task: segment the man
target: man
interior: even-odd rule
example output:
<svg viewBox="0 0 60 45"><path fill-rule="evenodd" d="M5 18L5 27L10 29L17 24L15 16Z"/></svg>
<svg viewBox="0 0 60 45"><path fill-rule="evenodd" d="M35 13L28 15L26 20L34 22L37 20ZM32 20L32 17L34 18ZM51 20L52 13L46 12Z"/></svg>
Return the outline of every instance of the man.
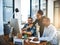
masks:
<svg viewBox="0 0 60 45"><path fill-rule="evenodd" d="M35 36L36 34L36 30L34 25L33 27L33 20L30 16L28 19L28 23L26 24L25 25L22 30L22 34L29 34L27 35Z"/></svg>
<svg viewBox="0 0 60 45"><path fill-rule="evenodd" d="M43 18L42 22L44 26L44 30L43 35L40 39L40 41L46 41L51 43L51 45L57 45L57 41L56 28L51 24L50 23L50 19L46 17L44 18ZM48 44L47 43L47 45L48 45Z"/></svg>
<svg viewBox="0 0 60 45"><path fill-rule="evenodd" d="M40 37L41 37L43 33L44 27L42 23L42 18L43 12L40 10L38 10L36 17L38 18L35 20L34 25L37 26L35 25L37 22L40 27L40 30L39 28L40 32Z"/></svg>

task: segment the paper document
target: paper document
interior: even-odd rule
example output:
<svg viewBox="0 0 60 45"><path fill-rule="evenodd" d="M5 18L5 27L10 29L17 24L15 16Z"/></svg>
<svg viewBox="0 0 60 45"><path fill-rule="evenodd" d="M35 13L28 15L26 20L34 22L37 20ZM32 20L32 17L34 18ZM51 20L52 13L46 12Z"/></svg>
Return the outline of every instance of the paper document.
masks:
<svg viewBox="0 0 60 45"><path fill-rule="evenodd" d="M32 40L37 37L27 37Z"/></svg>
<svg viewBox="0 0 60 45"><path fill-rule="evenodd" d="M35 41L31 40L30 42L35 43L40 43L40 41Z"/></svg>

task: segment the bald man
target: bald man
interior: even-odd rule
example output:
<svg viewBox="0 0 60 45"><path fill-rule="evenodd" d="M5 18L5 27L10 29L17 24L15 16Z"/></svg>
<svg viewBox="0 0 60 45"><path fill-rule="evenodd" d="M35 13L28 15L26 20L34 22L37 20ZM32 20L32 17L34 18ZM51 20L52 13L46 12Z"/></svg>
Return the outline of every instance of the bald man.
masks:
<svg viewBox="0 0 60 45"><path fill-rule="evenodd" d="M55 26L54 26L50 23L50 19L46 17L44 18L43 18L42 22L44 26L44 30L43 35L40 39L40 41L46 41L51 43L51 45L57 45L57 39L56 30ZM47 43L47 45L48 45L48 44Z"/></svg>

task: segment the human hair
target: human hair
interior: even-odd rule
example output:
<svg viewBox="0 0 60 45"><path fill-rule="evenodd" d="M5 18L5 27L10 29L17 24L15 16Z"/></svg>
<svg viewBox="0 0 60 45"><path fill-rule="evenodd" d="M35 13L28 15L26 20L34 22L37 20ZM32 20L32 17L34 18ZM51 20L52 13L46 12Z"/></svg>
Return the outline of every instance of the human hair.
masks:
<svg viewBox="0 0 60 45"><path fill-rule="evenodd" d="M33 18L29 17L27 18L30 19L33 21Z"/></svg>
<svg viewBox="0 0 60 45"><path fill-rule="evenodd" d="M43 19L47 19L49 21L51 20L47 17L43 17L42 21Z"/></svg>
<svg viewBox="0 0 60 45"><path fill-rule="evenodd" d="M46 18L46 16L42 16L42 20L44 18Z"/></svg>
<svg viewBox="0 0 60 45"><path fill-rule="evenodd" d="M43 11L42 10L38 10L37 14L38 13L41 15L43 15Z"/></svg>
<svg viewBox="0 0 60 45"><path fill-rule="evenodd" d="M10 24L10 21L8 21L8 24Z"/></svg>

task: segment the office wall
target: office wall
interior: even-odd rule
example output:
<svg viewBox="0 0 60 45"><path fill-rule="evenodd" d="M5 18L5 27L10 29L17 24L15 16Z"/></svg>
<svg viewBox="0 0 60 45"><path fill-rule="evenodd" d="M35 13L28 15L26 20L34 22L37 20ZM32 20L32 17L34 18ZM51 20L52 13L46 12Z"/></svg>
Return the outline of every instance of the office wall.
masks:
<svg viewBox="0 0 60 45"><path fill-rule="evenodd" d="M3 0L0 0L0 35L3 35L4 34L3 29Z"/></svg>
<svg viewBox="0 0 60 45"><path fill-rule="evenodd" d="M54 4L54 23L56 27L56 28L60 29L60 1L55 1Z"/></svg>

